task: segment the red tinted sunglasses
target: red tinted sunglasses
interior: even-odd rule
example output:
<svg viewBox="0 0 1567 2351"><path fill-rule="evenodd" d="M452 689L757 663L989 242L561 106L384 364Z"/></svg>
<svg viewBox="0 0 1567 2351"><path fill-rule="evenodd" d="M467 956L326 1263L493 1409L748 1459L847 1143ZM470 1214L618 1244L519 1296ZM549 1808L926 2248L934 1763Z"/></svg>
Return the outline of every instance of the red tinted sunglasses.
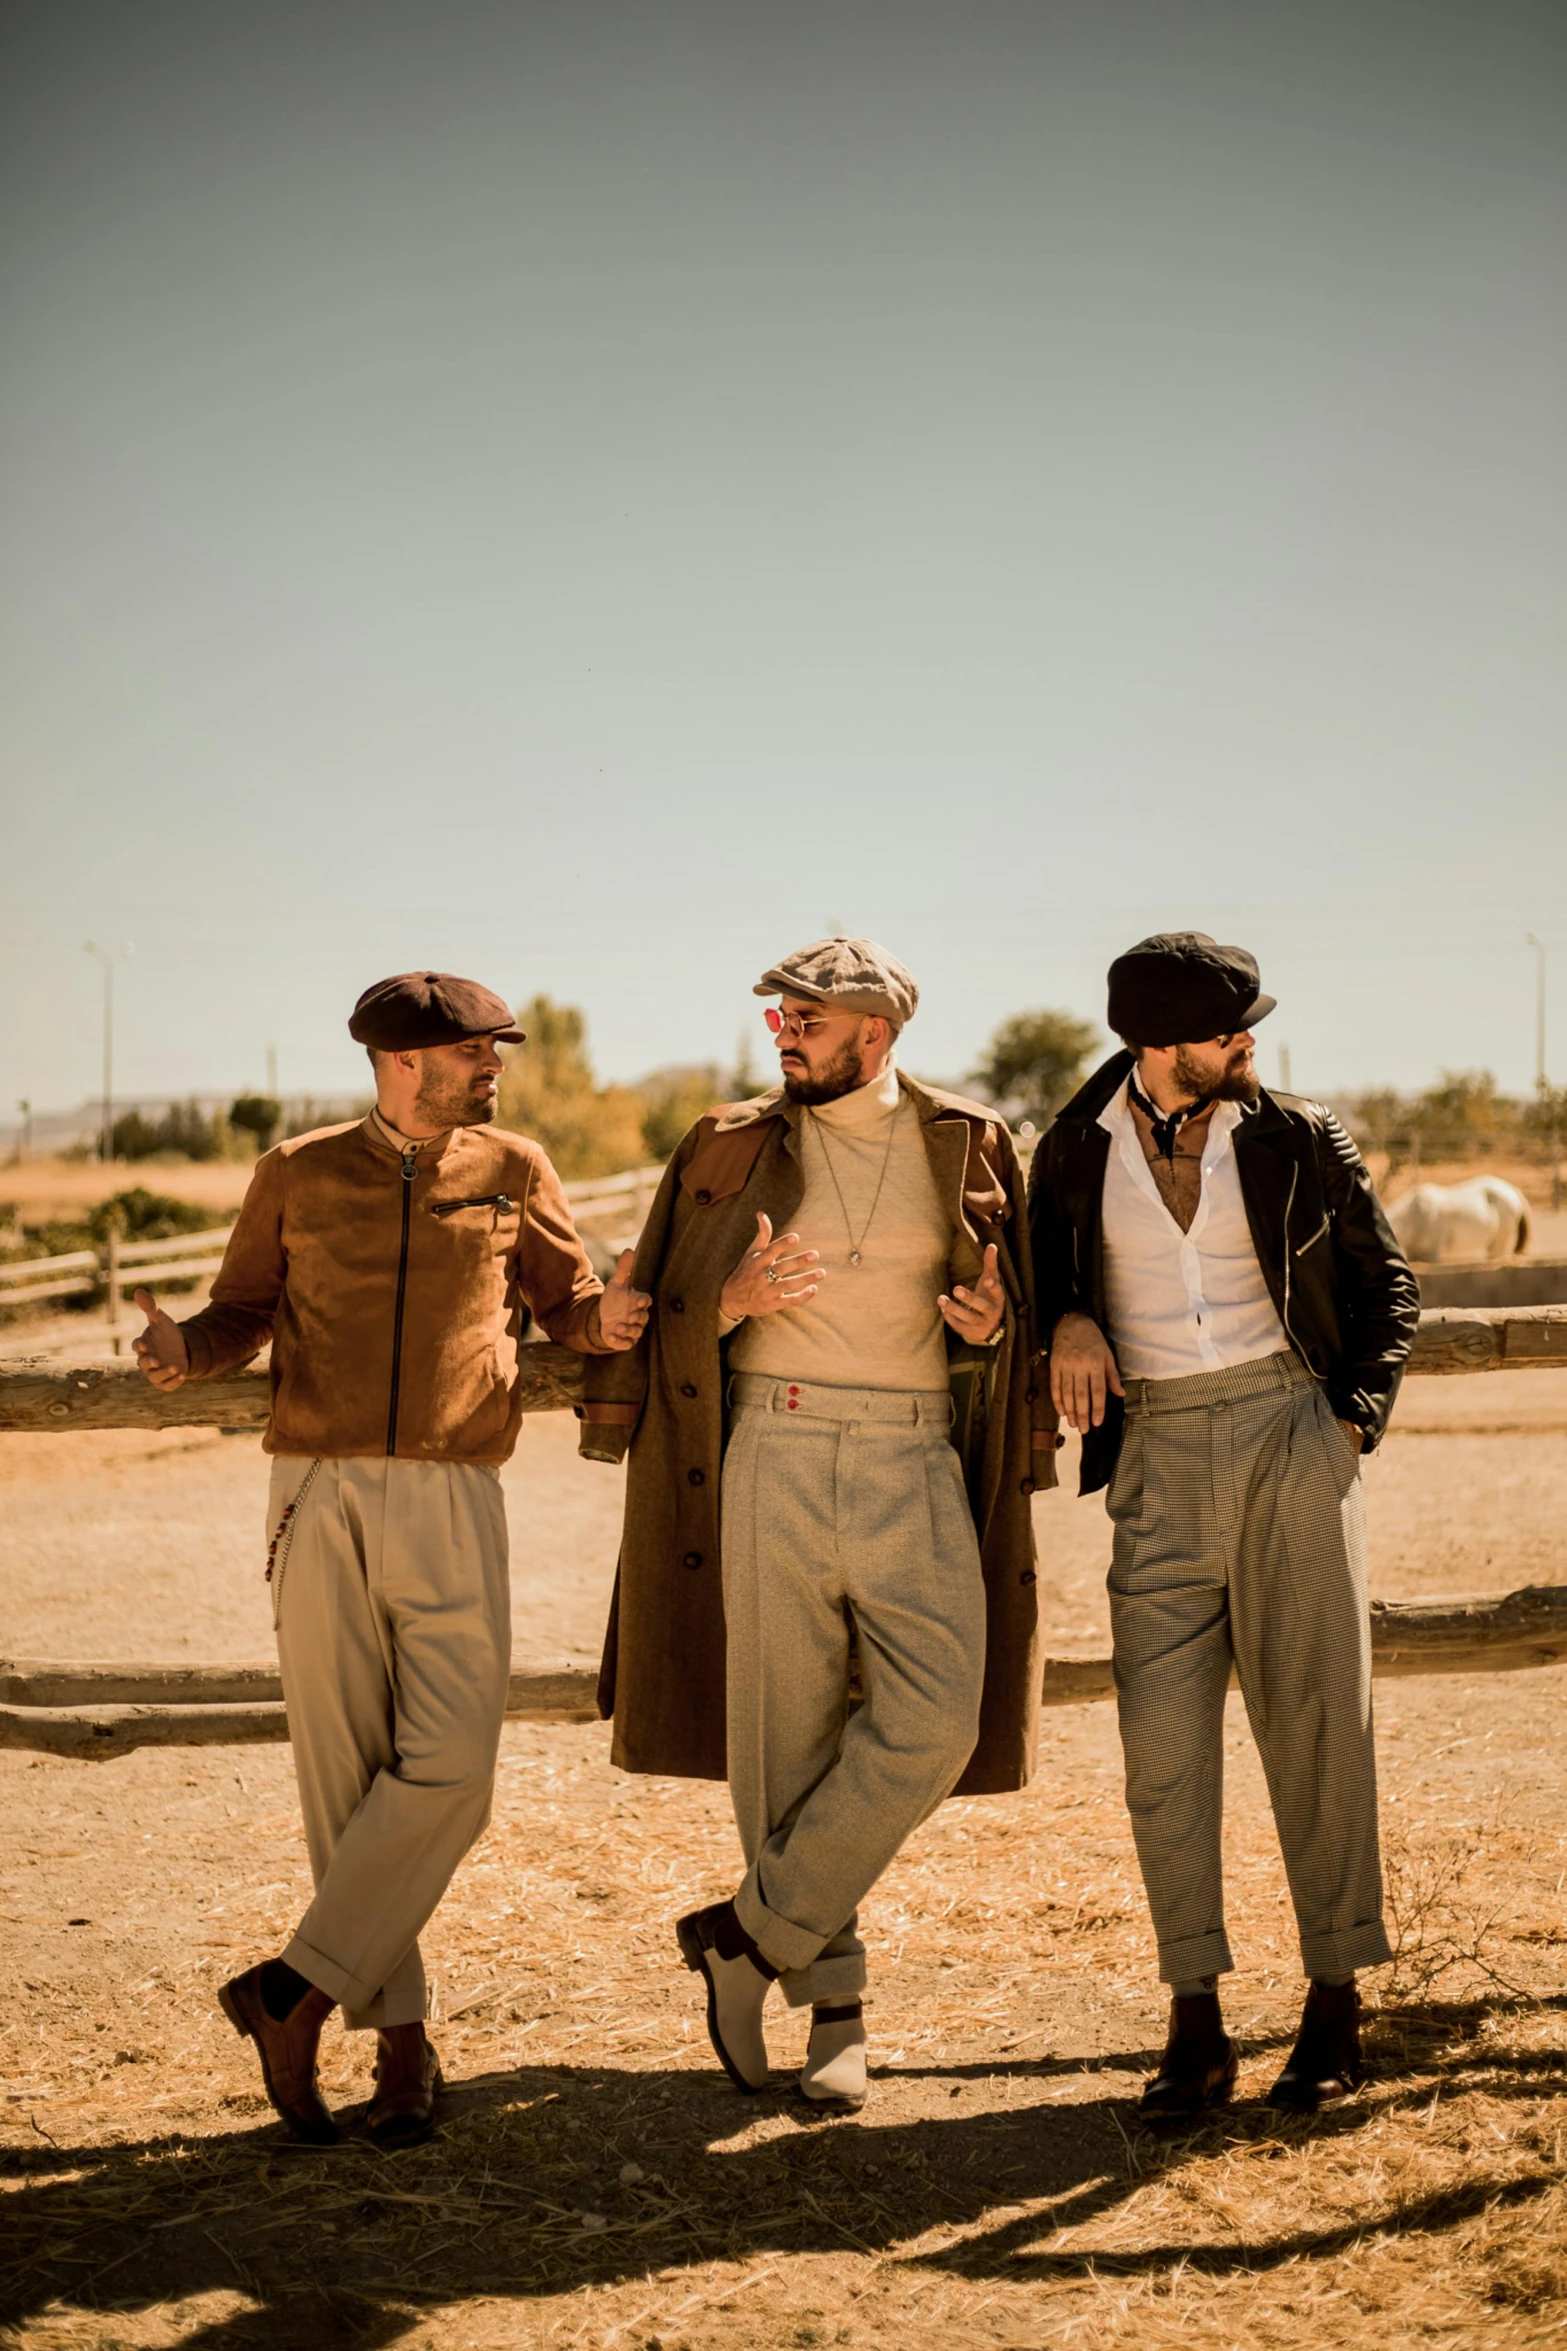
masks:
<svg viewBox="0 0 1567 2351"><path fill-rule="evenodd" d="M776 1008L768 1008L764 1014L766 1025L775 1038L790 1033L801 1036L818 1033L825 1025L825 1018L821 1015L787 1014Z"/></svg>

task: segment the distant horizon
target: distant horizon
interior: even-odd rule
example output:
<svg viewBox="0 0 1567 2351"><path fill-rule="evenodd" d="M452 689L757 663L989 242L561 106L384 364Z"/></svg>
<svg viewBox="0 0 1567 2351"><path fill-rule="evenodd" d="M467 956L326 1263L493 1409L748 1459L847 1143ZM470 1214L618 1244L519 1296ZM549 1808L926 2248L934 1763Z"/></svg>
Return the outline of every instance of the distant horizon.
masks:
<svg viewBox="0 0 1567 2351"><path fill-rule="evenodd" d="M1539 0L1335 0L1272 10L1233 0L791 6L325 8L143 0L132 10L27 7L0 15L0 309L0 792L7 812L0 889L0 1103L94 1093L102 974L82 942L138 949L116 970L116 1085L126 1098L261 1084L268 1045L319 1094L352 1084L346 1012L368 981L421 962L584 1007L600 1072L732 1058L760 968L839 926L882 939L922 985L913 1049L930 1069L962 1069L1009 1013L1053 1005L1102 1021L1108 961L1149 931L1196 926L1257 953L1298 1087L1351 1093L1486 1066L1516 1095L1535 1074L1535 933L1548 951L1548 1065L1567 1081L1567 11Z"/></svg>

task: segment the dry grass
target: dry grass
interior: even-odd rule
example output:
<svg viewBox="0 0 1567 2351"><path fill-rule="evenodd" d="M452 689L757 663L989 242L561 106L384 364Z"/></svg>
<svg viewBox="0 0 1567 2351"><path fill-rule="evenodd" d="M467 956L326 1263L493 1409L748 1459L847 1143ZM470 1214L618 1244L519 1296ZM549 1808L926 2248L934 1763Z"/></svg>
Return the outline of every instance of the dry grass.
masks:
<svg viewBox="0 0 1567 2351"><path fill-rule="evenodd" d="M1134 2097L1163 2033L1109 1707L1052 1714L1034 1786L1021 1797L950 1804L913 1841L867 1905L875 2088L863 2117L821 2122L789 2094L802 2026L776 2014L777 2092L745 2101L716 2072L668 1928L680 1910L732 1883L736 1849L723 1790L615 1775L602 1730L509 1730L493 1823L426 1938L450 2097L440 2138L392 2160L353 2142L321 2156L283 2144L212 1989L288 1933L308 1891L287 1751L145 1752L100 1768L0 1754L0 1944L10 1996L0 2008L0 2339L15 2351L311 2351L332 2344L406 2351L649 2351L854 2346L860 2351L1107 2350L1299 2351L1567 2344L1566 1770L1560 1673L1382 1685L1380 1737L1397 1963L1370 1980L1372 2081L1360 2102L1316 2125L1275 2121L1260 2102L1293 2032L1300 1987L1285 1892L1251 1744L1234 1708L1228 1734L1230 1923L1240 1967L1225 1996L1245 2054L1237 2108L1189 2139L1161 2145L1136 2129ZM265 1465L240 1442L88 1462L69 1438L56 1456L19 1456L6 1496L14 1644L113 1655L265 1655L258 1538ZM1502 1587L1558 1560L1564 1473L1559 1435L1468 1436L1455 1452L1444 1429L1391 1447L1369 1482L1378 1590ZM568 1429L531 1431L509 1484L518 1568L519 1652L590 1646L613 1556L617 1483L571 1461ZM1062 1498L1039 1503L1053 1637L1101 1646L1103 1521ZM334 2029L324 2045L327 2094L346 2110L366 2094L369 2051ZM1499 1383L1447 1383L1487 1405Z"/></svg>
<svg viewBox="0 0 1567 2351"><path fill-rule="evenodd" d="M1292 2031L1296 1993L1269 1840L1247 1783L1236 1806L1234 1932L1251 1959L1228 2004L1246 2050L1241 2103L1229 2117L1171 2145L1139 2133L1130 2101L1161 2024L1103 1710L1082 1710L1027 1797L950 1805L912 1844L879 1891L871 1920L876 2088L863 2118L824 2123L801 2112L781 2069L778 2093L742 2101L711 2066L690 1981L671 1966L670 1919L729 1879L734 1847L722 1791L613 1775L600 1731L510 1734L495 1825L431 1934L439 2039L453 2087L446 2131L431 2147L389 2160L353 2143L322 2157L280 2143L238 2044L211 2010L213 1984L286 1931L304 1887L283 1755L233 1759L133 1757L152 1831L141 1918L122 1916L107 1958L167 1917L161 1959L104 2014L43 1973L59 1937L41 1934L31 2005L49 2012L43 2040L11 2036L4 2297L12 2346L461 2346L954 2345L1242 2345L1543 2343L1567 2339L1567 2053L1557 1940L1563 1840L1538 1821L1495 1819L1456 1842L1417 1836L1394 1854L1402 1948L1368 2035L1376 2080L1356 2107L1312 2125L1274 2120L1259 2101ZM45 1763L53 1847L34 1857L71 1883L97 1774ZM364 2044L333 2034L324 2071L336 2103L365 2094ZM226 1812L244 1818L239 1885L212 1875ZM779 2014L772 2036L780 2069L799 2059L800 2024Z"/></svg>

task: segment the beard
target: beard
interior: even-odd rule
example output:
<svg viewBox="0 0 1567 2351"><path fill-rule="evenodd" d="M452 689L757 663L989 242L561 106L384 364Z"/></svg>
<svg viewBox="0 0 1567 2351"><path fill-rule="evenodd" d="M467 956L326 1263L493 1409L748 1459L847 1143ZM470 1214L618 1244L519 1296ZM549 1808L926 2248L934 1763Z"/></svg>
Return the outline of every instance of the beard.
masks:
<svg viewBox="0 0 1567 2351"><path fill-rule="evenodd" d="M497 1114L497 1098L492 1092L479 1090L472 1080L426 1072L414 1104L416 1113L422 1123L435 1130L475 1126L492 1122Z"/></svg>
<svg viewBox="0 0 1567 2351"><path fill-rule="evenodd" d="M1210 1101L1253 1104L1260 1098L1261 1084L1254 1067L1248 1067L1245 1052L1231 1057L1217 1077L1206 1074L1184 1046L1177 1046L1172 1073L1176 1084L1183 1092L1195 1097L1207 1097Z"/></svg>
<svg viewBox="0 0 1567 2351"><path fill-rule="evenodd" d="M790 1100L803 1105L821 1104L837 1099L856 1089L864 1082L863 1059L859 1042L851 1039L814 1074L785 1073L783 1079L784 1090Z"/></svg>

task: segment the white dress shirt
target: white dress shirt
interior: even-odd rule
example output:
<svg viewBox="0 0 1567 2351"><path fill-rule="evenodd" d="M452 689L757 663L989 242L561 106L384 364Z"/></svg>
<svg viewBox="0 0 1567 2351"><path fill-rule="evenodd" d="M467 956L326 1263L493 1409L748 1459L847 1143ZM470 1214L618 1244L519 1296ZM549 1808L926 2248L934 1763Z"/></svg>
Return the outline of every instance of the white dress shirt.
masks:
<svg viewBox="0 0 1567 2351"><path fill-rule="evenodd" d="M1245 1211L1231 1138L1242 1113L1238 1104L1220 1102L1212 1111L1202 1153L1200 1201L1190 1229L1184 1234L1159 1192L1141 1143L1124 1083L1100 1115L1099 1122L1111 1136L1103 1196L1103 1233L1108 1335L1123 1376L1163 1380L1214 1370L1285 1351L1288 1343L1258 1263Z"/></svg>

